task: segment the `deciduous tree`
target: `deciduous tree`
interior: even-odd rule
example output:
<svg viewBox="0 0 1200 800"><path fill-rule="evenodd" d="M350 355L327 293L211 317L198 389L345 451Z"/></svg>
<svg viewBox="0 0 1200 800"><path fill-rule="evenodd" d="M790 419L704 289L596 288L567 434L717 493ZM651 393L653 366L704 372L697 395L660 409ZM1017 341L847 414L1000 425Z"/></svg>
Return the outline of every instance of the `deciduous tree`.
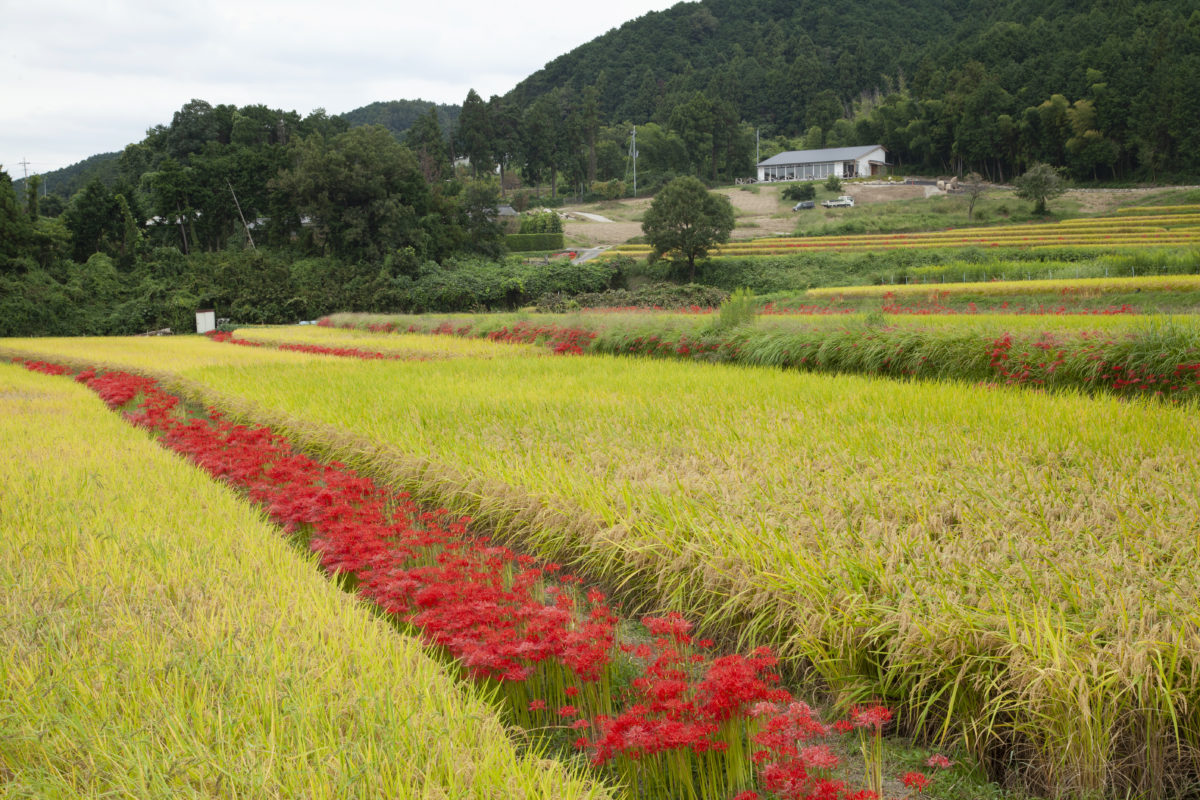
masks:
<svg viewBox="0 0 1200 800"><path fill-rule="evenodd" d="M386 255L405 245L414 247L421 257L440 255L428 253L428 236L436 235L445 223L434 216L429 189L422 177L414 155L381 126L370 125L354 128L327 141L321 136L309 136L297 148L295 166L281 173L272 184L302 216L309 217L312 242L326 254L350 260L381 262Z"/></svg>
<svg viewBox="0 0 1200 800"><path fill-rule="evenodd" d="M972 172L965 176L960 185L965 196L968 202L968 221L973 220L973 208L977 201L982 197L985 192L987 187L983 180L982 176L976 172Z"/></svg>
<svg viewBox="0 0 1200 800"><path fill-rule="evenodd" d="M711 248L728 240L735 223L734 213L729 199L723 195L708 192L703 183L697 179L689 176L674 179L656 195L644 217L642 229L653 248L655 258L667 255L687 261L689 280L695 281L695 259L705 257Z"/></svg>
<svg viewBox="0 0 1200 800"><path fill-rule="evenodd" d="M1066 190L1064 183L1057 170L1046 164L1041 163L1033 165L1026 173L1012 181L1016 187L1016 197L1033 201L1035 205L1034 212L1040 214L1045 214L1047 210L1047 201L1063 194Z"/></svg>

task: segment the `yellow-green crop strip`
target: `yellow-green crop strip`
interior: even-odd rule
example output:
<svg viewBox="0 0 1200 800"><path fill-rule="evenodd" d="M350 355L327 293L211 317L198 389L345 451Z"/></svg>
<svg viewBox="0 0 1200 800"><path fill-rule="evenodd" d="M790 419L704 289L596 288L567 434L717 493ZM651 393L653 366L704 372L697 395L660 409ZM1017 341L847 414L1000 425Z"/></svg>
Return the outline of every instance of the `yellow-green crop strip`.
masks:
<svg viewBox="0 0 1200 800"><path fill-rule="evenodd" d="M1200 275L1166 275L1155 276L1100 278L1040 279L1021 281L989 281L958 283L902 284L812 288L805 293L812 297L875 297L890 294L899 296L928 295L936 293L975 294L1037 294L1066 293L1085 296L1142 291L1200 291Z"/></svg>
<svg viewBox="0 0 1200 800"><path fill-rule="evenodd" d="M101 364L120 369L143 373L183 370L208 365L235 365L252 368L268 364L306 365L321 357L307 354L264 348L235 347L214 342L204 336L174 336L170 337L125 337L0 339L0 355L15 353L36 353L46 357L71 359L81 364Z"/></svg>
<svg viewBox="0 0 1200 800"><path fill-rule="evenodd" d="M847 699L873 695L894 704L933 735L957 736L981 755L1020 751L1029 785L1045 793L1083 794L1126 780L1145 781L1148 793L1158 792L1200 748L1200 585L1194 570L1200 556L1199 421L1194 408L1064 394L1048 395L951 383L912 383L665 361L598 357L367 363L328 359L247 367L231 363L179 369L209 401L220 399L311 441L327 441L332 454L479 519L541 552L701 621L810 663ZM82 356L88 339L57 344Z"/></svg>
<svg viewBox="0 0 1200 800"><path fill-rule="evenodd" d="M267 344L301 344L364 349L416 358L440 358L469 356L479 358L505 358L544 354L544 348L535 349L531 347L455 336L409 334L393 336L382 336L365 331L311 326L277 326L279 327L238 328L235 334L236 338Z"/></svg>
<svg viewBox="0 0 1200 800"><path fill-rule="evenodd" d="M108 412L90 391L63 378L33 374L12 364L0 364L0 641L0 794L13 798L120 797L494 798L499 797L594 798L606 796L600 788L533 754L519 754L479 690L455 680L412 639L400 633L321 576L313 561L288 544L263 516L228 490Z"/></svg>

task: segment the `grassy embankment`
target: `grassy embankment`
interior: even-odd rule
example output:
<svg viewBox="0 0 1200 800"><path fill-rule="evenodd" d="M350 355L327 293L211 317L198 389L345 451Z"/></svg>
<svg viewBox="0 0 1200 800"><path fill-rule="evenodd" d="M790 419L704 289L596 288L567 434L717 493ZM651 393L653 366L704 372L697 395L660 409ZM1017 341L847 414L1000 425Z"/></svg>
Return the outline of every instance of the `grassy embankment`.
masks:
<svg viewBox="0 0 1200 800"><path fill-rule="evenodd" d="M386 331L432 332L528 343L543 342L556 353L597 353L733 363L810 371L1011 384L1073 392L1149 395L1179 401L1200 396L1200 327L1190 315L1156 315L884 314L878 311L868 314L827 313L771 316L726 328L714 314L585 313L569 315L484 315L474 316L332 315L328 324ZM826 299L823 310L837 312Z"/></svg>

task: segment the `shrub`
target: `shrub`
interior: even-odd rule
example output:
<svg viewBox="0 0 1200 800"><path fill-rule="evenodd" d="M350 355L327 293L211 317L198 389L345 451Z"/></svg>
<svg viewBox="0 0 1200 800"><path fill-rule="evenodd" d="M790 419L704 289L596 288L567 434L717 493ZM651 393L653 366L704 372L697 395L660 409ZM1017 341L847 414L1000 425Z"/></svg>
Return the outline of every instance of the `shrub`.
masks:
<svg viewBox="0 0 1200 800"><path fill-rule="evenodd" d="M543 233L529 233L509 234L504 237L505 246L509 252L525 252L563 249L564 244L564 235L560 232L555 233L545 232Z"/></svg>
<svg viewBox="0 0 1200 800"><path fill-rule="evenodd" d="M816 187L811 183L803 183L790 186L784 189L781 194L784 199L798 202L802 201L815 199L816 193Z"/></svg>
<svg viewBox="0 0 1200 800"><path fill-rule="evenodd" d="M620 266L609 261L590 261L581 264L566 260L557 260L544 264L523 264L518 261L494 262L479 260L448 261L444 269L423 276L415 282L407 292L406 307L415 313L511 309L529 304L544 294L557 292L565 295L601 291L611 287L620 274Z"/></svg>
<svg viewBox="0 0 1200 800"><path fill-rule="evenodd" d="M551 211L524 213L521 218L519 234L563 233L562 221L557 213Z"/></svg>
<svg viewBox="0 0 1200 800"><path fill-rule="evenodd" d="M831 174L823 184L825 189L834 192L839 191L842 187L841 181L836 174Z"/></svg>
<svg viewBox="0 0 1200 800"><path fill-rule="evenodd" d="M591 193L609 201L622 197L626 194L626 186L624 182L618 179L614 179L604 182L596 181L590 186Z"/></svg>

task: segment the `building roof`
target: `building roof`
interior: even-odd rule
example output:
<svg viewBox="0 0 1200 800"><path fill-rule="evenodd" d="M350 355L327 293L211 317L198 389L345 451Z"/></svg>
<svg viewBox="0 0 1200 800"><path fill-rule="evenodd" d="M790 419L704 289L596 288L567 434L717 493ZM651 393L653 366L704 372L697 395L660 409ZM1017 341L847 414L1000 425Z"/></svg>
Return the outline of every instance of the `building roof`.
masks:
<svg viewBox="0 0 1200 800"><path fill-rule="evenodd" d="M882 145L861 146L818 149L819 150L787 151L776 155L759 163L758 166L769 166L846 161L859 159L876 150L883 149Z"/></svg>

